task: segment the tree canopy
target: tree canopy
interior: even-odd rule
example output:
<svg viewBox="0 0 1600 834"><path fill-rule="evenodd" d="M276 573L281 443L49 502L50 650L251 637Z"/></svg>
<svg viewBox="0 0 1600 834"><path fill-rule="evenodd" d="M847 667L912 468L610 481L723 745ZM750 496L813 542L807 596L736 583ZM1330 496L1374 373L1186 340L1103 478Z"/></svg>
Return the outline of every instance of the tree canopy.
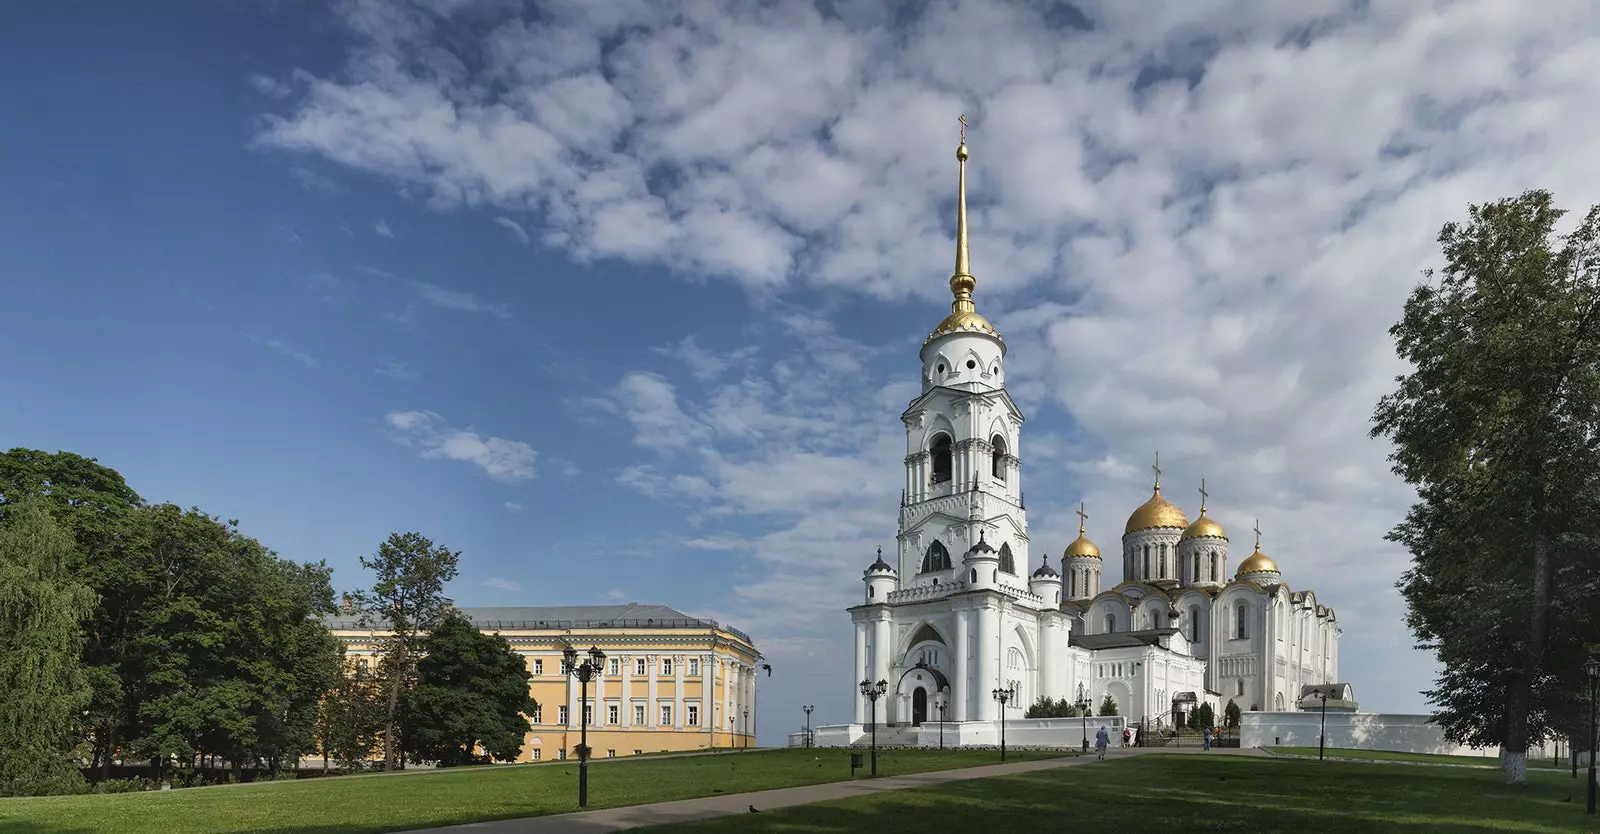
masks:
<svg viewBox="0 0 1600 834"><path fill-rule="evenodd" d="M1446 264L1413 291L1392 333L1399 353L1413 368L1377 406L1372 434L1392 438L1394 471L1415 488L1420 499L1388 537L1408 547L1414 562L1398 585L1408 604L1408 623L1422 646L1436 652L1444 668L1428 695L1448 738L1473 745L1500 745L1508 782L1522 782L1527 746L1567 727L1575 716L1586 635L1593 635L1600 613L1592 602L1600 584L1600 489L1600 231L1600 207L1595 208L1567 235L1555 233L1562 214L1545 190L1519 196L1469 208L1467 223L1447 223L1438 237Z"/></svg>
<svg viewBox="0 0 1600 834"><path fill-rule="evenodd" d="M538 706L529 694L530 673L524 660L503 637L482 633L462 614L452 611L418 644L422 655L417 664L416 686L406 695L405 724L402 736L408 758L414 762L435 761L441 766L468 764L479 761L478 747L485 757L500 761L514 761L521 752L529 726L528 718Z"/></svg>

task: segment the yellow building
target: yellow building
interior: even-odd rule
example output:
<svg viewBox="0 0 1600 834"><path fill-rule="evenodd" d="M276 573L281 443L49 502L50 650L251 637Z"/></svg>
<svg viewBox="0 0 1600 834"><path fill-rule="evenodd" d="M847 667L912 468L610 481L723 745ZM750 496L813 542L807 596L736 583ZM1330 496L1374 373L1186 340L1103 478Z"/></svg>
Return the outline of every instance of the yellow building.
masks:
<svg viewBox="0 0 1600 834"><path fill-rule="evenodd" d="M483 631L502 636L523 656L531 674L530 693L540 708L529 718L530 727L520 761L575 758L580 739L580 717L586 718L592 757L617 757L647 753L755 746L756 686L761 657L748 634L714 621L694 618L666 606L631 603L622 606L496 607L458 609ZM348 610L327 619L328 626L357 664L377 665L375 638L383 632L364 627ZM579 713L581 682L563 671L563 651L570 646L585 656L592 646L606 654L601 673L587 684L586 717Z"/></svg>

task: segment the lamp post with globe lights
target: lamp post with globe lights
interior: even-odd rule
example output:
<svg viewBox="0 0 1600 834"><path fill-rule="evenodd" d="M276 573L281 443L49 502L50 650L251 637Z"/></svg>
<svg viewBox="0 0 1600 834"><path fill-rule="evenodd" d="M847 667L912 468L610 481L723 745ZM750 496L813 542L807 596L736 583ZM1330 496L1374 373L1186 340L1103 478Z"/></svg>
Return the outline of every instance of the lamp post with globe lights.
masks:
<svg viewBox="0 0 1600 834"><path fill-rule="evenodd" d="M1006 761L1006 705L1017 697L1014 685L1005 689L995 689L992 693L994 698L1000 702L1001 708L1001 727L1000 750L1002 762Z"/></svg>
<svg viewBox="0 0 1600 834"><path fill-rule="evenodd" d="M1086 689L1083 683L1079 683L1078 690L1078 697L1075 705L1079 712L1082 723L1082 751L1087 753L1089 746L1087 735L1087 719L1092 704L1087 695Z"/></svg>
<svg viewBox="0 0 1600 834"><path fill-rule="evenodd" d="M565 672L574 676L581 682L580 715L579 776L579 808L587 807L587 764L589 753L586 736L588 712L588 683L602 672L605 655L599 648L593 647L587 651L587 658L582 664L578 663L580 653L569 644L563 652Z"/></svg>
<svg viewBox="0 0 1600 834"><path fill-rule="evenodd" d="M875 683L868 680L862 680L859 684L859 688L862 695L868 698L871 704L871 773L873 777L877 777L876 732L876 702L887 692L887 680L880 680Z"/></svg>
<svg viewBox="0 0 1600 834"><path fill-rule="evenodd" d="M1596 769L1597 747L1600 747L1600 659L1592 658L1583 666L1588 678L1591 712L1590 721L1587 799L1586 813L1591 816L1596 815L1597 793Z"/></svg>
<svg viewBox="0 0 1600 834"><path fill-rule="evenodd" d="M806 716L805 739L805 747L810 749L813 745L811 726L811 714L815 709L814 705L803 705L802 708Z"/></svg>

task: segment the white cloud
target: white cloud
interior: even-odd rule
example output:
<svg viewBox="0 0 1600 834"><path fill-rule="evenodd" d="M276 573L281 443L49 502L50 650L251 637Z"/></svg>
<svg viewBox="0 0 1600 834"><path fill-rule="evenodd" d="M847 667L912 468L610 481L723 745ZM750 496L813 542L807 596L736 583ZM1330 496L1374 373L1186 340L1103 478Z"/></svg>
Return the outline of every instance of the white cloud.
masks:
<svg viewBox="0 0 1600 834"><path fill-rule="evenodd" d="M502 303L484 301L471 292L447 287L421 280L402 278L388 271L367 266L356 267L361 272L383 279L400 282L409 287L417 298L436 308L471 313L485 313L503 319L511 318L510 309ZM399 323L410 323L413 311L409 308L403 313L387 312L386 317Z"/></svg>
<svg viewBox="0 0 1600 834"><path fill-rule="evenodd" d="M376 374L398 380L411 381L418 379L418 373L405 363L391 358L380 357L374 370Z"/></svg>
<svg viewBox="0 0 1600 834"><path fill-rule="evenodd" d="M972 253L979 307L1007 334L1012 391L1032 418L1022 443L1035 549L1057 552L1077 530L1068 508L1088 502L1091 536L1113 548L1124 516L1148 495L1149 455L1160 448L1169 494L1194 513L1198 478L1207 477L1213 513L1247 550L1254 517L1294 588L1312 587L1341 614L1345 670L1373 709L1420 709L1430 663L1405 647L1402 605L1392 587L1407 556L1381 538L1413 498L1366 435L1372 406L1401 370L1386 332L1422 267L1437 262L1435 234L1468 205L1547 186L1570 208L1600 201L1600 109L1592 106L1600 24L1586 0L1550 0L1536 14L1499 0L1422 3L1247 3L1225 0L1156 4L1087 0L1077 6L1090 25L1068 27L1069 8L987 2L932 2L897 30L878 3L839 4L833 19L800 4L556 5L537 22L509 21L481 37L483 65L442 58L432 13L396 4L351 20L368 41L341 79L310 78L286 116L272 118L259 140L388 177L439 206L476 206L538 224L542 241L580 260L614 257L738 282L767 298L804 285L928 304L930 328L948 297L955 114L969 117ZM662 456L618 475L638 490L701 507L701 539L744 556L726 612L795 665L849 655L838 625L874 543L892 538L903 448L895 418L917 373L910 333L839 339L821 320L777 313L803 343L790 355L711 355L689 339L663 351L684 361L693 380L642 371L626 375L607 398L643 448ZM890 377L865 360L892 349L903 365ZM1026 434L1067 415L1074 433ZM952 42L983 62L949 60Z"/></svg>
<svg viewBox="0 0 1600 834"><path fill-rule="evenodd" d="M385 419L397 442L420 449L424 458L442 458L473 463L494 479L509 484L534 478L537 452L525 442L481 435L469 429L451 428L440 415L429 411L411 411L389 413Z"/></svg>
<svg viewBox="0 0 1600 834"><path fill-rule="evenodd" d="M519 502L513 501L506 501L503 508L508 512L514 514L521 514L524 510L524 505Z"/></svg>
<svg viewBox="0 0 1600 834"><path fill-rule="evenodd" d="M374 233L384 237L393 239L395 236L385 219L380 219L373 224Z"/></svg>
<svg viewBox="0 0 1600 834"><path fill-rule="evenodd" d="M265 75L256 74L250 76L248 80L252 87L265 96L275 99L282 99L288 97L293 91L289 85L283 82Z"/></svg>
<svg viewBox="0 0 1600 834"><path fill-rule="evenodd" d="M333 195L338 195L348 193L348 189L343 185L328 177L296 165L289 170L291 175L305 190Z"/></svg>
<svg viewBox="0 0 1600 834"><path fill-rule="evenodd" d="M508 217L500 216L494 218L494 222L510 231L519 242L525 245L530 244L530 239L527 233L519 223Z"/></svg>
<svg viewBox="0 0 1600 834"><path fill-rule="evenodd" d="M281 340L264 338L250 333L241 333L247 340L272 350L290 358L310 368L320 368L320 362L312 355Z"/></svg>
<svg viewBox="0 0 1600 834"><path fill-rule="evenodd" d="M513 592L521 591L521 585L514 581L496 577L486 580L482 584L485 586Z"/></svg>
<svg viewBox="0 0 1600 834"><path fill-rule="evenodd" d="M605 595L608 599L617 600L627 599L627 594L622 590L613 588L606 591Z"/></svg>

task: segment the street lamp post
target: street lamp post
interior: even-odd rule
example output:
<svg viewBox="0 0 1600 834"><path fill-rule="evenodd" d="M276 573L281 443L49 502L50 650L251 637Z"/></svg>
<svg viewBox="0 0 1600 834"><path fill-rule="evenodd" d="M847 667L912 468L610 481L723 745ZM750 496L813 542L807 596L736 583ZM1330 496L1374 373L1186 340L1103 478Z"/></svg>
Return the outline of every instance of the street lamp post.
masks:
<svg viewBox="0 0 1600 834"><path fill-rule="evenodd" d="M749 710L747 707L743 709L743 728L744 732L741 744L742 747L747 749L751 733L751 729L749 723Z"/></svg>
<svg viewBox="0 0 1600 834"><path fill-rule="evenodd" d="M945 721L947 704L947 694L942 690L935 695L935 705L939 712L939 750L944 750L943 732L944 730L943 725Z"/></svg>
<svg viewBox="0 0 1600 834"><path fill-rule="evenodd" d="M1324 760L1325 744L1326 722L1326 709L1328 697L1328 692L1325 686L1321 691L1321 727L1319 735L1319 761Z"/></svg>
<svg viewBox="0 0 1600 834"><path fill-rule="evenodd" d="M870 727L871 733L871 774L874 778L878 775L877 768L876 743L876 701L887 692L887 683L885 679L874 683L864 679L859 684L860 691L871 703Z"/></svg>
<svg viewBox="0 0 1600 834"><path fill-rule="evenodd" d="M1087 696L1085 685L1080 682L1078 689L1078 698L1075 705L1079 711L1082 721L1082 752L1087 753L1089 746L1087 735L1087 719L1091 703Z"/></svg>
<svg viewBox="0 0 1600 834"><path fill-rule="evenodd" d="M580 713L579 778L579 808L587 807L587 764L589 753L586 736L588 712L588 683L600 674L605 657L604 653L596 647L592 647L587 653L587 658L582 664L578 664L579 652L569 644L563 652L564 662L567 673L576 676L581 684Z"/></svg>
<svg viewBox="0 0 1600 834"><path fill-rule="evenodd" d="M1000 749L1002 762L1006 761L1006 704L1017 697L1014 686L1006 689L995 689L992 693L994 698L1000 702L1001 708L1001 730Z"/></svg>
<svg viewBox="0 0 1600 834"><path fill-rule="evenodd" d="M806 716L806 726L805 731L806 735L805 742L805 747L809 749L813 746L811 727L811 714L815 708L814 705L804 705L802 708Z"/></svg>
<svg viewBox="0 0 1600 834"><path fill-rule="evenodd" d="M1584 666L1588 678L1591 707L1591 720L1590 724L1587 799L1587 814L1592 816L1596 814L1596 751L1600 744L1600 659L1591 658Z"/></svg>

